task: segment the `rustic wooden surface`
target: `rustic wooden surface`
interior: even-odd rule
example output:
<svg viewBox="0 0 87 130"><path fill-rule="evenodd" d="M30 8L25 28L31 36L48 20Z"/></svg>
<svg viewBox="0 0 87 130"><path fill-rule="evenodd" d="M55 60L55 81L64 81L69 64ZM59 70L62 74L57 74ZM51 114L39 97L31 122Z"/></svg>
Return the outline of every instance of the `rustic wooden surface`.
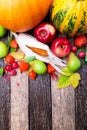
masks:
<svg viewBox="0 0 87 130"><path fill-rule="evenodd" d="M71 87L69 87L65 89L60 89L56 88L57 81L56 84L54 80L51 80L52 90L52 115L53 119L52 117L53 127L52 125L53 130L75 130L75 106L74 101L75 99L74 94L74 89Z"/></svg>
<svg viewBox="0 0 87 130"><path fill-rule="evenodd" d="M87 64L84 64L84 62L82 62L82 66L80 72L82 80L81 81L78 88L75 90L75 111L76 119L75 117L76 121L76 130L87 130Z"/></svg>
<svg viewBox="0 0 87 130"><path fill-rule="evenodd" d="M43 76L37 76L36 80L34 81L30 80L26 74L24 73L20 74L19 70L17 75L13 77L6 77L6 75L2 77L0 77L0 130L87 130L87 65L83 63L81 70L79 71L81 75L82 80L81 80L79 85L77 89L74 90L71 86L65 89L56 89L57 81L56 81L52 79L51 78L49 74L47 74ZM4 63L2 59L0 59L0 67L4 66ZM0 40L6 41L6 37Z"/></svg>
<svg viewBox="0 0 87 130"><path fill-rule="evenodd" d="M29 105L28 99L29 95L28 88L28 77L26 73L24 73L20 74L19 70L17 73L19 74L15 76L17 77L12 77L11 80L11 95L10 93L11 97L11 121L10 119L11 123L11 130L28 130L28 121L29 123L28 118L28 103Z"/></svg>

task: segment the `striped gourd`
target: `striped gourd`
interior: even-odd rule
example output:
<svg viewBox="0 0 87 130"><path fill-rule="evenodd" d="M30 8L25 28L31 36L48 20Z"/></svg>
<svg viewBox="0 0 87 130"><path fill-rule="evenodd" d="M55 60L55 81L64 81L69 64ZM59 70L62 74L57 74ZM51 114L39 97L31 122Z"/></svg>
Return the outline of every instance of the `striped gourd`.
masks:
<svg viewBox="0 0 87 130"><path fill-rule="evenodd" d="M61 33L68 35L72 37L78 35L84 34L87 33L87 0L54 0L52 5L51 12L51 16L52 22L55 26L57 30L58 29Z"/></svg>

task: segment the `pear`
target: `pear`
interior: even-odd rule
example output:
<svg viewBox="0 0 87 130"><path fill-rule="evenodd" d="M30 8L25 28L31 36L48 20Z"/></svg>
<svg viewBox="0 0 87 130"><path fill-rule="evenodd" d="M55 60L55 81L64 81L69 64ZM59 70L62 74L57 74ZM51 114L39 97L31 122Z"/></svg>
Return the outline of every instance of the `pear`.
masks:
<svg viewBox="0 0 87 130"><path fill-rule="evenodd" d="M81 66L81 62L79 58L74 54L76 53L70 52L69 56L68 57L68 64L67 62L69 70L72 72L74 72L78 70Z"/></svg>

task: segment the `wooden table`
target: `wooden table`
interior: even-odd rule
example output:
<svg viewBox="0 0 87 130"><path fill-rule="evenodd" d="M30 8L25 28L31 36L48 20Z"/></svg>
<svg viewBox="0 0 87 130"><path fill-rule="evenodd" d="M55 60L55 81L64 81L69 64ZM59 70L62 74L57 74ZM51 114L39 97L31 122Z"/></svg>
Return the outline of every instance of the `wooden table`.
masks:
<svg viewBox="0 0 87 130"><path fill-rule="evenodd" d="M57 81L53 80L48 73L42 76L37 76L36 80L33 81L29 79L26 73L25 73L20 74L19 70L16 76L10 78L5 76L1 77L0 78L0 130L87 130L87 65L83 63L81 70L79 71L81 75L82 80L81 80L79 85L77 89L74 90L71 86L65 89L57 89L56 87ZM0 67L4 66L4 63L2 59L0 59ZM0 40L5 41L6 41L7 37L4 37L4 38Z"/></svg>

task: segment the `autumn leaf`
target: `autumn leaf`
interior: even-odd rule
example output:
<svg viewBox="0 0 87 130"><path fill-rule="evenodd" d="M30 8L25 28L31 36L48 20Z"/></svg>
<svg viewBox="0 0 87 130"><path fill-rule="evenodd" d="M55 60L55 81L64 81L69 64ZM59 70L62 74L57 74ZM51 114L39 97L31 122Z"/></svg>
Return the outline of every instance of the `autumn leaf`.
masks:
<svg viewBox="0 0 87 130"><path fill-rule="evenodd" d="M81 80L80 74L76 73L75 73L71 75L70 78L70 83L74 89L75 88L79 85L79 80Z"/></svg>
<svg viewBox="0 0 87 130"><path fill-rule="evenodd" d="M24 58L25 54L23 52L19 51L10 53L15 59L20 60Z"/></svg>
<svg viewBox="0 0 87 130"><path fill-rule="evenodd" d="M65 75L60 75L59 79L58 80L57 88L65 88L71 85L72 85L73 88L76 88L79 84L79 80L81 80L80 74L78 73L73 73L66 67L61 69L63 70L61 71L63 71Z"/></svg>
<svg viewBox="0 0 87 130"><path fill-rule="evenodd" d="M70 76L62 75L61 74L58 80L57 88L65 88L69 86L70 84Z"/></svg>

